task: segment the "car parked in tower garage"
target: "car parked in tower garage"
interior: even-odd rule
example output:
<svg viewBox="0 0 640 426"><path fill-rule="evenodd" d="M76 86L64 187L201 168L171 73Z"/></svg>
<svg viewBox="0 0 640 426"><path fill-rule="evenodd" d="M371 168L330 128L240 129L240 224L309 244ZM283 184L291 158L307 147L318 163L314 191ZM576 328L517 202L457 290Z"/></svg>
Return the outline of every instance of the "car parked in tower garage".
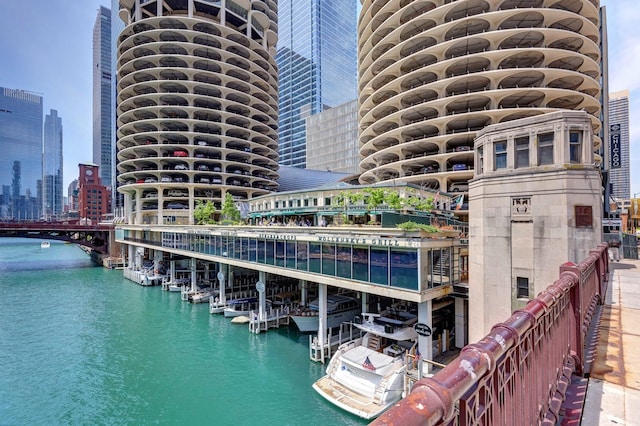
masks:
<svg viewBox="0 0 640 426"><path fill-rule="evenodd" d="M452 169L454 171L458 171L467 170L468 168L469 167L465 164L453 164Z"/></svg>
<svg viewBox="0 0 640 426"><path fill-rule="evenodd" d="M188 166L184 164L177 164L174 166L174 170L180 170L184 171L188 170Z"/></svg>
<svg viewBox="0 0 640 426"><path fill-rule="evenodd" d="M186 151L182 150L176 150L174 151L173 152L173 157L188 157L188 153Z"/></svg>
<svg viewBox="0 0 640 426"><path fill-rule="evenodd" d="M178 189L171 189L167 191L167 196L170 197L184 197L188 196L188 192L184 190Z"/></svg>
<svg viewBox="0 0 640 426"><path fill-rule="evenodd" d="M429 173L435 173L439 171L439 166L437 165L429 165L422 168L422 173L426 174Z"/></svg>
<svg viewBox="0 0 640 426"><path fill-rule="evenodd" d="M454 182L449 185L449 192L467 192L468 190L468 183L466 182Z"/></svg>
<svg viewBox="0 0 640 426"><path fill-rule="evenodd" d="M170 202L166 204L166 208L169 209L184 209L188 208L188 206L182 203L178 202Z"/></svg>

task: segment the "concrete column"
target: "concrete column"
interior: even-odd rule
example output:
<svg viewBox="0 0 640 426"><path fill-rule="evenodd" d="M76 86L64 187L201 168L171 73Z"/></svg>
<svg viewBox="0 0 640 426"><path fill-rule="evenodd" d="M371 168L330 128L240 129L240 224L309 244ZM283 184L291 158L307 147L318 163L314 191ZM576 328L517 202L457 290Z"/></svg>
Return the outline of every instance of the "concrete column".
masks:
<svg viewBox="0 0 640 426"><path fill-rule="evenodd" d="M432 317L433 309L431 300L418 304L418 322L427 325L433 331ZM432 335L426 336L418 335L418 346L420 353L422 359L433 360L433 342ZM432 365L428 363L423 363L423 369L424 373L428 373L432 370Z"/></svg>
<svg viewBox="0 0 640 426"><path fill-rule="evenodd" d="M308 293L307 295L308 288L308 284L306 280L299 280L299 284L301 292L301 300L300 302L302 306L306 306L307 305L307 301Z"/></svg>
<svg viewBox="0 0 640 426"><path fill-rule="evenodd" d="M170 281L171 283L175 283L175 260L170 260L170 267L169 265L170 273Z"/></svg>
<svg viewBox="0 0 640 426"><path fill-rule="evenodd" d="M259 271L259 279L256 285L256 289L259 295L259 319L263 321L266 317L266 272L262 271Z"/></svg>
<svg viewBox="0 0 640 426"><path fill-rule="evenodd" d="M465 309L465 300L461 298L455 298L455 346L458 348L462 348L466 345L468 340L467 331L467 321L468 321Z"/></svg>
<svg viewBox="0 0 640 426"><path fill-rule="evenodd" d="M226 303L225 287L225 276L226 276L224 272L225 269L223 264L219 263L218 264L218 271L217 278L219 282L219 301L222 305Z"/></svg>
<svg viewBox="0 0 640 426"><path fill-rule="evenodd" d="M319 284L318 303L319 312L318 319L319 323L318 330L318 342L321 348L324 348L325 340L326 336L327 318L327 284ZM324 349L322 351L322 362L324 362Z"/></svg>
<svg viewBox="0 0 640 426"><path fill-rule="evenodd" d="M191 262L190 266L191 272L191 291L195 291L197 286L196 279L196 260L195 258L191 258Z"/></svg>

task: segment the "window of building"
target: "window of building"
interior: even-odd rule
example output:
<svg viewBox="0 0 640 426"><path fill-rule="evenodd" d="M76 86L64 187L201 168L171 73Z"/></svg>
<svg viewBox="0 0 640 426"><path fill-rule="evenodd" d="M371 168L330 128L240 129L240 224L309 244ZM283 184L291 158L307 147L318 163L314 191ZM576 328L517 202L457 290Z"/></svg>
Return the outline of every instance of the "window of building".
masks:
<svg viewBox="0 0 640 426"><path fill-rule="evenodd" d="M520 137L515 139L515 148L516 152L515 157L515 168L522 168L530 166L529 153L529 137Z"/></svg>
<svg viewBox="0 0 640 426"><path fill-rule="evenodd" d="M483 153L483 147L481 146L480 145L477 149L478 161L478 165L477 170L478 168L478 172L480 175L483 171L484 162Z"/></svg>
<svg viewBox="0 0 640 426"><path fill-rule="evenodd" d="M538 165L548 165L554 163L554 152L553 148L554 138L554 133L546 133L538 135Z"/></svg>
<svg viewBox="0 0 640 426"><path fill-rule="evenodd" d="M529 279L524 277L516 277L517 291L517 298L529 298Z"/></svg>
<svg viewBox="0 0 640 426"><path fill-rule="evenodd" d="M331 206L331 198L327 197L325 197L325 206Z"/></svg>
<svg viewBox="0 0 640 426"><path fill-rule="evenodd" d="M574 164L575 163L582 163L582 132L578 131L570 131L569 136L569 149L570 163Z"/></svg>
<svg viewBox="0 0 640 426"><path fill-rule="evenodd" d="M505 169L507 166L507 141L499 141L494 143L494 169L496 170L501 169Z"/></svg>

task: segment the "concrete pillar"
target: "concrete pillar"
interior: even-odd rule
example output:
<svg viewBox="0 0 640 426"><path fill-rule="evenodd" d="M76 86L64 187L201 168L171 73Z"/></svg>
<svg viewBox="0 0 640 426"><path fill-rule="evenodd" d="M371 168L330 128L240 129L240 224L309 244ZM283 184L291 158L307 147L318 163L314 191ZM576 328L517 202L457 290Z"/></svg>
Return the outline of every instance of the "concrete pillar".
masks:
<svg viewBox="0 0 640 426"><path fill-rule="evenodd" d="M433 309L431 300L418 304L418 322L427 325L433 331L432 317ZM427 336L418 335L418 346L420 353L422 359L433 360L433 353L432 346L433 348L432 335ZM429 373L433 366L429 363L423 363L423 368L425 373Z"/></svg>
<svg viewBox="0 0 640 426"><path fill-rule="evenodd" d="M319 323L318 330L318 342L321 348L325 348L324 347L326 335L327 319L327 284L319 284L318 303L319 312L318 319ZM324 349L323 351L322 362L324 362Z"/></svg>
<svg viewBox="0 0 640 426"><path fill-rule="evenodd" d="M259 271L259 279L256 285L256 289L259 295L259 320L265 320L266 318L266 272L262 271Z"/></svg>
<svg viewBox="0 0 640 426"><path fill-rule="evenodd" d="M306 306L307 305L307 301L308 293L307 294L308 288L308 284L306 280L299 280L299 283L301 291L301 302L300 302L302 306Z"/></svg>
<svg viewBox="0 0 640 426"><path fill-rule="evenodd" d="M462 348L466 345L468 341L467 330L467 314L465 308L465 300L461 298L455 298L455 346L458 348Z"/></svg>
<svg viewBox="0 0 640 426"><path fill-rule="evenodd" d="M197 286L196 273L196 260L195 258L191 258L190 268L191 270L191 291L195 291Z"/></svg>

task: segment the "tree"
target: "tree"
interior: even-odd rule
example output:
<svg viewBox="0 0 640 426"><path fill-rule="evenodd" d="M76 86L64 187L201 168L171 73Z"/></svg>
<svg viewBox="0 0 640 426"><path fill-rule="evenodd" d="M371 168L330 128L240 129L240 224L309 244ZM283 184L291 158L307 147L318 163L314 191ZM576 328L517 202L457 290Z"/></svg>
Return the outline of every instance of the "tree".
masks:
<svg viewBox="0 0 640 426"><path fill-rule="evenodd" d="M224 199L221 211L221 218L223 223L227 222L236 223L240 221L241 214L235 203L231 194L227 192Z"/></svg>
<svg viewBox="0 0 640 426"><path fill-rule="evenodd" d="M210 224L214 223L214 214L216 210L214 203L210 199L205 202L201 200L196 200L196 203L194 211L194 217L198 225Z"/></svg>

